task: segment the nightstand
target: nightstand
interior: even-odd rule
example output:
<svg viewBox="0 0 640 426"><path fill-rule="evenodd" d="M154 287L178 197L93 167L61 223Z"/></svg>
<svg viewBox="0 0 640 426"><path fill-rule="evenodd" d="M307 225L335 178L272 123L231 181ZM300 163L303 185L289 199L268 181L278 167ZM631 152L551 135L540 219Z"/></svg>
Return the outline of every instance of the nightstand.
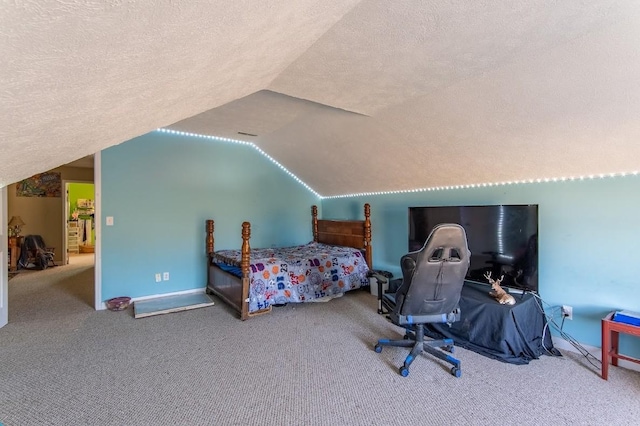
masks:
<svg viewBox="0 0 640 426"><path fill-rule="evenodd" d="M8 238L9 263L9 271L16 271L21 252L21 248L23 240L23 236L13 236Z"/></svg>

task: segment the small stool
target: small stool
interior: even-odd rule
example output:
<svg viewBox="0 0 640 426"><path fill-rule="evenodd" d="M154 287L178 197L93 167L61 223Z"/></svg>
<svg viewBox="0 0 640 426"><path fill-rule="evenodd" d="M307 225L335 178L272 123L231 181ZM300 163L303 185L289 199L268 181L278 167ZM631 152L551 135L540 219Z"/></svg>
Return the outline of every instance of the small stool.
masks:
<svg viewBox="0 0 640 426"><path fill-rule="evenodd" d="M640 337L640 326L633 325L611 320L616 312L612 312L602 319L602 366L601 373L604 380L608 379L609 358L611 358L611 364L618 367L618 359L621 359L640 364L640 359L638 359L619 354L618 350L619 342L619 333L623 333Z"/></svg>

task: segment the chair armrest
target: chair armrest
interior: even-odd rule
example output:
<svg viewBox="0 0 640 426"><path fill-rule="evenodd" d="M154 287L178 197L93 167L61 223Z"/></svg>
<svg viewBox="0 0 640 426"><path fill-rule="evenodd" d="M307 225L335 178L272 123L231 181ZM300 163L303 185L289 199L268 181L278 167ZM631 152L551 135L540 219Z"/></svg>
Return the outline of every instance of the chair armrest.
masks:
<svg viewBox="0 0 640 426"><path fill-rule="evenodd" d="M372 277L376 279L379 283L384 282L388 283L389 279L390 279L394 276L391 272L382 270L369 270L367 274L368 277Z"/></svg>
<svg viewBox="0 0 640 426"><path fill-rule="evenodd" d="M377 296L378 300L378 314L388 313L383 309L383 298L382 300L383 293L383 289L385 284L389 285L389 281L393 276L392 272L381 270L369 270L367 276L370 277L375 278L377 282L378 288Z"/></svg>

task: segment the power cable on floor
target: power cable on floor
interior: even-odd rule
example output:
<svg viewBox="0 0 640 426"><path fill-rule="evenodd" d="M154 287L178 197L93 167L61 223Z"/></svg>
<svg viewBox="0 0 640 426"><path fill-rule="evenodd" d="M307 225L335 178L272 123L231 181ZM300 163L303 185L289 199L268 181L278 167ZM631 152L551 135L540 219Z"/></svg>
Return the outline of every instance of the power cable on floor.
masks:
<svg viewBox="0 0 640 426"><path fill-rule="evenodd" d="M567 333L563 331L563 327L566 316L562 314L562 308L559 306L553 306L547 303L536 293L532 293L538 302L539 300L538 307L546 319L546 324L545 329L548 327L553 327L563 339L570 343L581 355L583 355L590 364L597 369L601 369L601 361L593 355L575 339ZM550 315L545 311L544 306L547 306L551 312L557 309L562 317L562 321L560 325L556 322L554 315ZM545 350L549 351L545 346ZM543 336L543 343L544 341L544 334Z"/></svg>

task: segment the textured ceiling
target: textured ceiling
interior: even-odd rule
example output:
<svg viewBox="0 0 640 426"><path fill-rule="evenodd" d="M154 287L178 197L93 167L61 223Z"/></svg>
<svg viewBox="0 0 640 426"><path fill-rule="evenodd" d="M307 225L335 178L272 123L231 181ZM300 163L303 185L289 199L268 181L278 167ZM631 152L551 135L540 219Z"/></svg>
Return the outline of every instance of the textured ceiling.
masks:
<svg viewBox="0 0 640 426"><path fill-rule="evenodd" d="M283 2L220 0L214 3L182 1L34 1L0 5L0 83L0 185L5 185L161 127L246 140L254 143L323 195L636 171L640 164L640 2L591 0L562 2L537 0L485 2L451 1L295 1Z"/></svg>

